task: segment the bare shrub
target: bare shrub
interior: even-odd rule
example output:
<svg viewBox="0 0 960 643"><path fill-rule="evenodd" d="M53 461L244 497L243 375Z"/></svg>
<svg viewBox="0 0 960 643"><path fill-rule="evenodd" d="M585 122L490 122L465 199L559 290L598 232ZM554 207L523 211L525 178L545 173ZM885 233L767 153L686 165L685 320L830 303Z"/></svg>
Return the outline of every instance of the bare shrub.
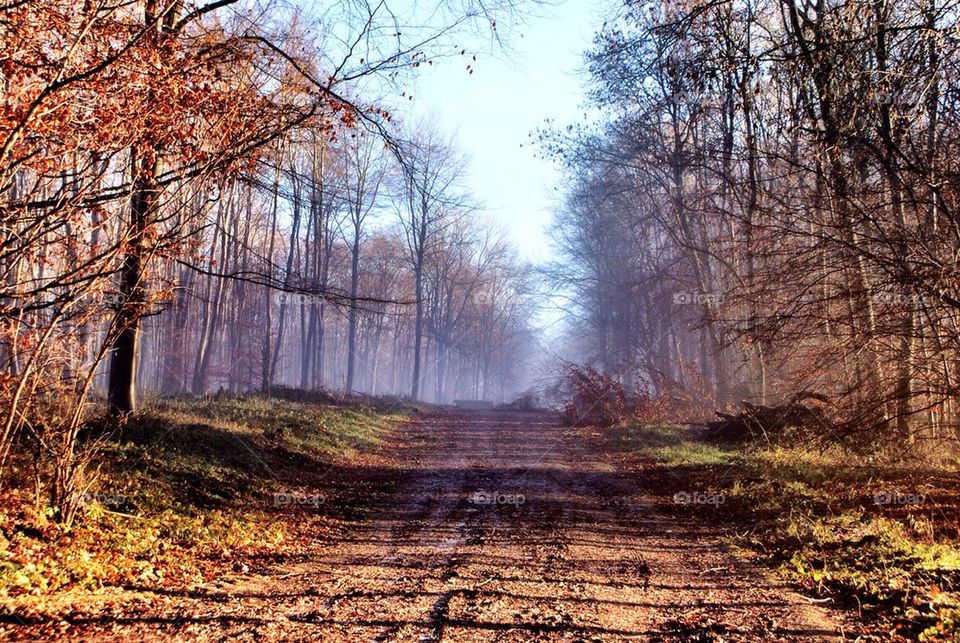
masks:
<svg viewBox="0 0 960 643"><path fill-rule="evenodd" d="M589 365L578 365L566 362L563 366L564 375L561 385L561 398L563 402L563 422L568 425L575 426L591 425L600 426L611 426L623 420L627 409L627 399L622 385L609 375L599 372Z"/></svg>

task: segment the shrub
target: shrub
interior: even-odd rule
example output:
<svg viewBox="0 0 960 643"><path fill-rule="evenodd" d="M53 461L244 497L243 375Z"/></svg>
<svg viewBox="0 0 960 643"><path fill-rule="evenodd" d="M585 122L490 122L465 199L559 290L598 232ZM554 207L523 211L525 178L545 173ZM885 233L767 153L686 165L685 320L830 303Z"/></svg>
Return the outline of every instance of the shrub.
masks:
<svg viewBox="0 0 960 643"><path fill-rule="evenodd" d="M589 365L579 365L565 362L564 367L563 392L563 420L565 424L573 426L593 425L598 426L610 426L624 420L628 406L625 392L621 384L608 375L599 372Z"/></svg>

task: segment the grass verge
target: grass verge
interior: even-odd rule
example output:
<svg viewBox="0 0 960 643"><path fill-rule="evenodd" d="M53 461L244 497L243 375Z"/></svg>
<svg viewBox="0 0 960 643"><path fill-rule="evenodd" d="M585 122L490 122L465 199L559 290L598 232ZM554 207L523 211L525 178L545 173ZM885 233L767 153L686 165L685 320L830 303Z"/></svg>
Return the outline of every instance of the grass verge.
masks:
<svg viewBox="0 0 960 643"><path fill-rule="evenodd" d="M404 413L404 409L305 403L254 396L217 396L160 400L150 405L143 413L109 435L80 520L68 530L51 521L52 510L30 487L31 467L26 455L15 461L18 484L0 494L0 596L44 595L65 590L96 590L112 587L155 589L186 586L215 579L227 571L241 571L305 553L310 543L335 521L340 503L328 501L349 487L361 494L353 459L374 450Z"/></svg>
<svg viewBox="0 0 960 643"><path fill-rule="evenodd" d="M880 640L960 640L960 481L955 468L865 462L840 450L817 452L799 447L786 448L760 445L719 446L696 440L688 428L633 424L621 427L610 436L617 448L640 456L665 493L675 494L674 503L691 502L689 493L700 494L714 506L702 512L726 531L732 543L756 553L807 595L857 610L867 624L864 634Z"/></svg>

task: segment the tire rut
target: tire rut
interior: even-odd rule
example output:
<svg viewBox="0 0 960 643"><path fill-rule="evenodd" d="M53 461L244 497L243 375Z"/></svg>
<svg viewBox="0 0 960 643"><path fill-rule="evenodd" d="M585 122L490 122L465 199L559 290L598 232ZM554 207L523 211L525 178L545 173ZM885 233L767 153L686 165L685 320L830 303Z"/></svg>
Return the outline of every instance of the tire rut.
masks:
<svg viewBox="0 0 960 643"><path fill-rule="evenodd" d="M803 604L794 594L732 555L693 515L678 518L661 510L665 499L639 472L623 471L610 464L587 432L561 429L553 416L540 414L444 412L418 417L401 428L394 440L391 459L353 470L359 488L371 478L385 482L363 512L342 511L335 534L317 541L310 556L262 574L225 578L218 586L182 594L152 595L133 618L113 623L104 613L92 615L82 636L59 636L58 640L152 640L417 641L747 641L836 641L840 623L835 614Z"/></svg>

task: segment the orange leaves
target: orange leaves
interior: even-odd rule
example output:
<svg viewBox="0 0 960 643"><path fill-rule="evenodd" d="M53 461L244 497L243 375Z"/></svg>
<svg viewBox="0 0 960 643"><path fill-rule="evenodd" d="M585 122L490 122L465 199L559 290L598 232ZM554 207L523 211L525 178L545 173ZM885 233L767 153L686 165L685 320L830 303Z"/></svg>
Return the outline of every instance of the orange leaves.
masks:
<svg viewBox="0 0 960 643"><path fill-rule="evenodd" d="M21 167L43 174L56 174L65 160L64 154L76 150L111 152L133 146L143 149L160 147L172 165L202 163L229 153L231 148L262 134L264 122L278 123L267 114L282 107L261 89L261 82L249 65L259 52L223 30L206 29L201 37L187 35L142 37L136 12L81 9L76 2L59 1L28 4L8 12L17 14L0 43L0 70L10 87L0 108L0 123L4 132L21 132L0 163L1 169L12 159L27 159Z"/></svg>
<svg viewBox="0 0 960 643"><path fill-rule="evenodd" d="M563 420L567 425L578 425L612 426L621 420L626 409L626 397L622 386L609 375L596 371L592 366L568 363L564 365L564 379L562 385L565 389L565 396Z"/></svg>
<svg viewBox="0 0 960 643"><path fill-rule="evenodd" d="M24 351L30 351L37 343L39 338L37 331L25 330L18 335L16 339L19 350Z"/></svg>

